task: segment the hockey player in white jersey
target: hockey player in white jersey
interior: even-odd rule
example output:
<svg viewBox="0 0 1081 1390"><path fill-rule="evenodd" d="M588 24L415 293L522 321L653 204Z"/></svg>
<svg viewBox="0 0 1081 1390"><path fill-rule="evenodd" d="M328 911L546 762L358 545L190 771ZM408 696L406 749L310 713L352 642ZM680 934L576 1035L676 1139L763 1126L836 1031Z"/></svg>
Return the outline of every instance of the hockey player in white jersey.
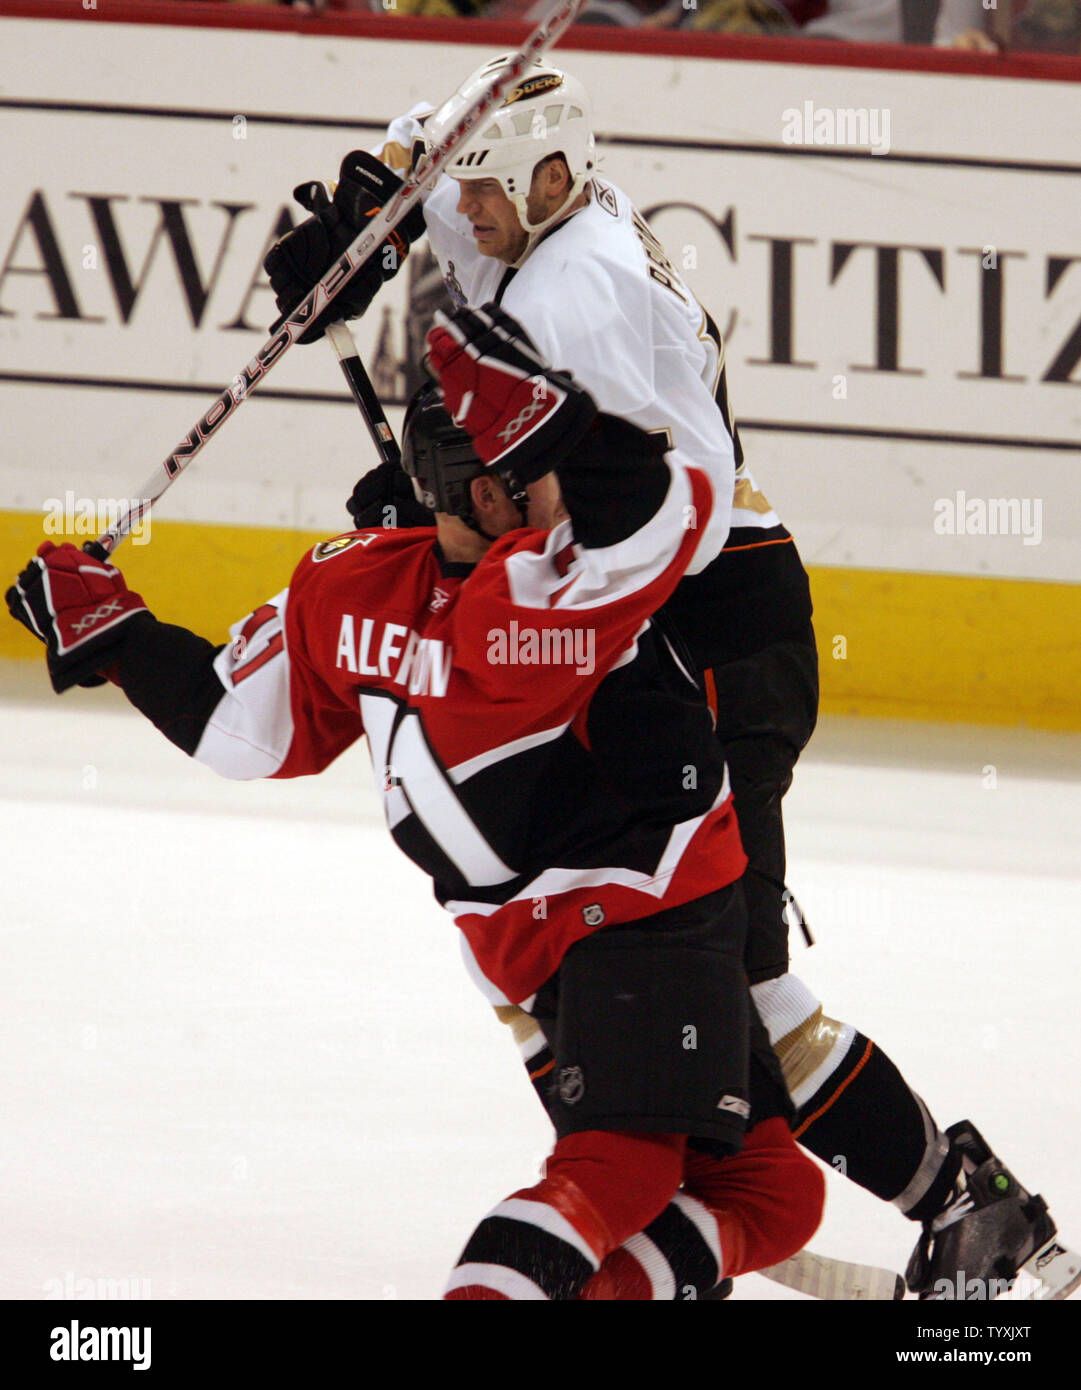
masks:
<svg viewBox="0 0 1081 1390"><path fill-rule="evenodd" d="M848 1176L922 1225L924 1231L909 1268L909 1285L924 1298L953 1283L962 1255L969 1276L1015 1269L1045 1246L1054 1230L1041 1201L1024 1192L967 1122L943 1132L884 1052L854 1028L826 1017L816 996L788 970L784 840L780 807L797 757L813 730L817 709L817 668L808 583L791 537L748 473L728 400L723 341L624 192L597 175L590 100L582 84L557 68L537 63L426 196L422 221L455 303L498 303L518 319L545 356L566 366L606 411L664 436L733 498L728 536L715 525L662 616L703 681L729 762L749 866L745 881L751 918L745 967L798 1109L796 1135L825 1161L845 1152ZM349 205L340 188L332 204L277 245L266 264L282 309L293 307L327 267L336 244L327 220ZM439 136L501 60L480 67L438 112L422 105L391 124L380 154L399 169L409 164L419 143ZM361 272L345 312L362 313L379 285L379 274ZM355 154L347 160L352 176L376 186L384 175ZM345 221L343 245L361 223Z"/></svg>
<svg viewBox="0 0 1081 1390"><path fill-rule="evenodd" d="M673 268L662 247L625 194L598 176L589 97L579 81L556 69L537 64L473 143L456 159L423 204L429 246L442 266L451 295L468 304L498 303L524 324L541 353L565 364L605 410L650 431L665 431L673 445L728 491L735 490L736 448L726 420L718 429L718 397L724 364L721 337ZM480 68L425 125L424 138L436 141L499 63L499 59ZM759 510L740 507L731 525L774 526L779 519L759 501ZM707 535L694 574L721 550L728 535L715 530ZM420 136L415 115L391 127L390 136Z"/></svg>

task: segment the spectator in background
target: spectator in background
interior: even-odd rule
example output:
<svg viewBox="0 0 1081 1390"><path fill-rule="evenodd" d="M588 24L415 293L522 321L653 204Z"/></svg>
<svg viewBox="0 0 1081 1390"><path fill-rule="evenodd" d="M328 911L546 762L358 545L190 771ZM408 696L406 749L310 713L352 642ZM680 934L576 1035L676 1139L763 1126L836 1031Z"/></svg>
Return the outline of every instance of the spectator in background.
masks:
<svg viewBox="0 0 1081 1390"><path fill-rule="evenodd" d="M487 13L490 8L487 0L329 0L331 8L354 10L373 11L379 14L404 15L443 18L471 18ZM521 6L510 18L519 19L523 18Z"/></svg>
<svg viewBox="0 0 1081 1390"><path fill-rule="evenodd" d="M622 26L651 25L657 17L664 14L671 8L669 0L588 0L577 22L595 25Z"/></svg>
<svg viewBox="0 0 1081 1390"><path fill-rule="evenodd" d="M879 44L951 42L964 31L981 23L981 0L777 0L778 7L783 8L799 36ZM710 13L721 14L724 8L715 2L702 10L702 27L713 27L708 21Z"/></svg>
<svg viewBox="0 0 1081 1390"><path fill-rule="evenodd" d="M980 0L783 0L798 26L801 36L840 39L857 42L934 44L994 49L994 42L985 35L986 12Z"/></svg>
<svg viewBox="0 0 1081 1390"><path fill-rule="evenodd" d="M369 8L381 13L391 13L399 15L414 15L441 18L464 18L477 17L483 13L487 15L489 8L486 0L388 0L385 5L382 0L369 0ZM550 0L545 8L550 8Z"/></svg>
<svg viewBox="0 0 1081 1390"><path fill-rule="evenodd" d="M672 29L705 30L745 34L796 34L795 25L781 0L685 0L637 0L588 0L577 22L598 25L627 27L638 26ZM492 0L484 12L486 18L519 19L534 23L544 12L551 0Z"/></svg>
<svg viewBox="0 0 1081 1390"><path fill-rule="evenodd" d="M1075 54L1081 52L1081 0L1028 0L1014 20L1012 36L1012 47L1020 49Z"/></svg>
<svg viewBox="0 0 1081 1390"><path fill-rule="evenodd" d="M935 43L994 49L994 43L984 35L984 11L980 0L589 0L578 22L594 24L686 29L690 31L818 37L872 43ZM485 12L487 17L537 21L549 0L492 0ZM1058 1L1081 6L1081 0Z"/></svg>
<svg viewBox="0 0 1081 1390"><path fill-rule="evenodd" d="M285 6L301 12L315 12L330 8L345 8L344 4L338 3L334 0L231 0L231 3L240 3L251 6L261 6L265 7L274 6L280 7Z"/></svg>
<svg viewBox="0 0 1081 1390"><path fill-rule="evenodd" d="M989 9L979 0L783 0L804 35L880 43L934 43L938 45L993 52L1001 48L1076 53L1081 52L1081 0L1001 0Z"/></svg>
<svg viewBox="0 0 1081 1390"><path fill-rule="evenodd" d="M487 0L300 0L299 0L208 0L213 3L236 3L251 6L284 6L300 12L341 11L373 11L380 14L417 15L446 18L475 17L488 9ZM520 18L524 7L520 5L513 17Z"/></svg>
<svg viewBox="0 0 1081 1390"><path fill-rule="evenodd" d="M678 0L677 4L670 7L678 24L679 16L683 16L681 27L701 31L720 31L737 34L796 34L795 26L786 6L781 0L700 0L688 10L684 10L682 3Z"/></svg>
<svg viewBox="0 0 1081 1390"><path fill-rule="evenodd" d="M1081 0L1001 0L989 10L981 0L588 0L578 22L601 26L675 28L698 32L789 35L881 44L903 43L932 44L991 53L1004 49L1081 54ZM552 0L232 0L246 5L288 6L297 11L353 10L447 18L478 16L535 23L549 7Z"/></svg>

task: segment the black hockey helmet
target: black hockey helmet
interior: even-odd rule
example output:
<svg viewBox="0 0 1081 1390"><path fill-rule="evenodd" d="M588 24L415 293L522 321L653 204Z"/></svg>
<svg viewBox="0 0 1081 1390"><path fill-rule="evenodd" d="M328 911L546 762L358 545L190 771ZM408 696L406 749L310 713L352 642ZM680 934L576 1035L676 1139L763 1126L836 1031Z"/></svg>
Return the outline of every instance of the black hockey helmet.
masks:
<svg viewBox="0 0 1081 1390"><path fill-rule="evenodd" d="M446 409L439 388L430 381L419 388L407 407L402 440L402 469L411 478L418 501L432 512L441 512L471 520L470 482L485 471L468 433L456 425Z"/></svg>

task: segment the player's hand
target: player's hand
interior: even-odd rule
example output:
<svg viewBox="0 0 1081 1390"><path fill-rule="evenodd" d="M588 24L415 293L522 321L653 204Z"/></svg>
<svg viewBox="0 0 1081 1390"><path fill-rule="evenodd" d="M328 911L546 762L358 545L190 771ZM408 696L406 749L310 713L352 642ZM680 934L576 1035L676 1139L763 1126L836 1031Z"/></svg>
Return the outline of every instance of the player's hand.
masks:
<svg viewBox="0 0 1081 1390"><path fill-rule="evenodd" d="M316 180L299 186L293 195L312 215L273 245L263 262L282 315L288 315L306 296L401 185L402 179L367 151L355 151L345 157L332 199L325 185ZM329 321L361 317L384 282L394 277L412 242L425 232L423 212L418 204L372 255L298 341L305 345L321 338Z"/></svg>
<svg viewBox="0 0 1081 1390"><path fill-rule="evenodd" d="M539 358L521 324L491 303L481 310L459 309L451 318L437 312L435 326L427 335L429 367L439 379L449 414L470 434L480 460L524 484L532 483L554 468L587 433L598 411L594 400L567 374L553 371Z"/></svg>
<svg viewBox="0 0 1081 1390"><path fill-rule="evenodd" d="M419 502L413 489L412 481L397 463L385 461L369 471L358 481L346 505L357 531L382 527L403 529L434 526L434 514Z"/></svg>
<svg viewBox="0 0 1081 1390"><path fill-rule="evenodd" d="M59 694L77 684L101 684L97 673L113 663L127 637L129 620L148 611L142 597L128 589L120 571L106 561L98 560L69 542L58 546L46 541L6 594L10 614L46 644L48 669L54 690Z"/></svg>

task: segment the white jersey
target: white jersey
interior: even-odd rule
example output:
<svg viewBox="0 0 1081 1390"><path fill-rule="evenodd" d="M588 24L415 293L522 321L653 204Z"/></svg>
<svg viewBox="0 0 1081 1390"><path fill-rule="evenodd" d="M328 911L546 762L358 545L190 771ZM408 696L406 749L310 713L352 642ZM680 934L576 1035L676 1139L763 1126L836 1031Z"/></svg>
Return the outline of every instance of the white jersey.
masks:
<svg viewBox="0 0 1081 1390"><path fill-rule="evenodd" d="M597 177L591 180L589 204L540 235L518 268L479 252L468 219L456 211L460 191L456 181L444 175L423 201L428 237L453 300L478 307L494 300L523 325L544 357L557 369L568 371L591 393L601 410L626 419L648 431L665 431L684 463L702 468L711 479L718 502L688 573L698 573L717 556L731 530L772 530L781 524L746 469L727 398L723 341L712 319L699 305L640 214L622 191ZM407 149L422 130L418 120L430 110L422 105L392 124L387 139Z"/></svg>
<svg viewBox="0 0 1081 1390"><path fill-rule="evenodd" d="M444 177L424 203L428 237L453 299L478 306L495 300L523 325L542 354L558 369L568 371L591 393L601 410L628 420L647 431L665 431L684 462L703 468L713 483L716 496L732 502L717 507L689 572L698 572L719 553L731 527L776 527L780 521L753 489L733 437L723 375L724 347L716 328L679 276L644 220L622 192L604 181L593 179L589 204L543 233L517 269L478 252L468 219L455 211L459 193L456 181Z"/></svg>

